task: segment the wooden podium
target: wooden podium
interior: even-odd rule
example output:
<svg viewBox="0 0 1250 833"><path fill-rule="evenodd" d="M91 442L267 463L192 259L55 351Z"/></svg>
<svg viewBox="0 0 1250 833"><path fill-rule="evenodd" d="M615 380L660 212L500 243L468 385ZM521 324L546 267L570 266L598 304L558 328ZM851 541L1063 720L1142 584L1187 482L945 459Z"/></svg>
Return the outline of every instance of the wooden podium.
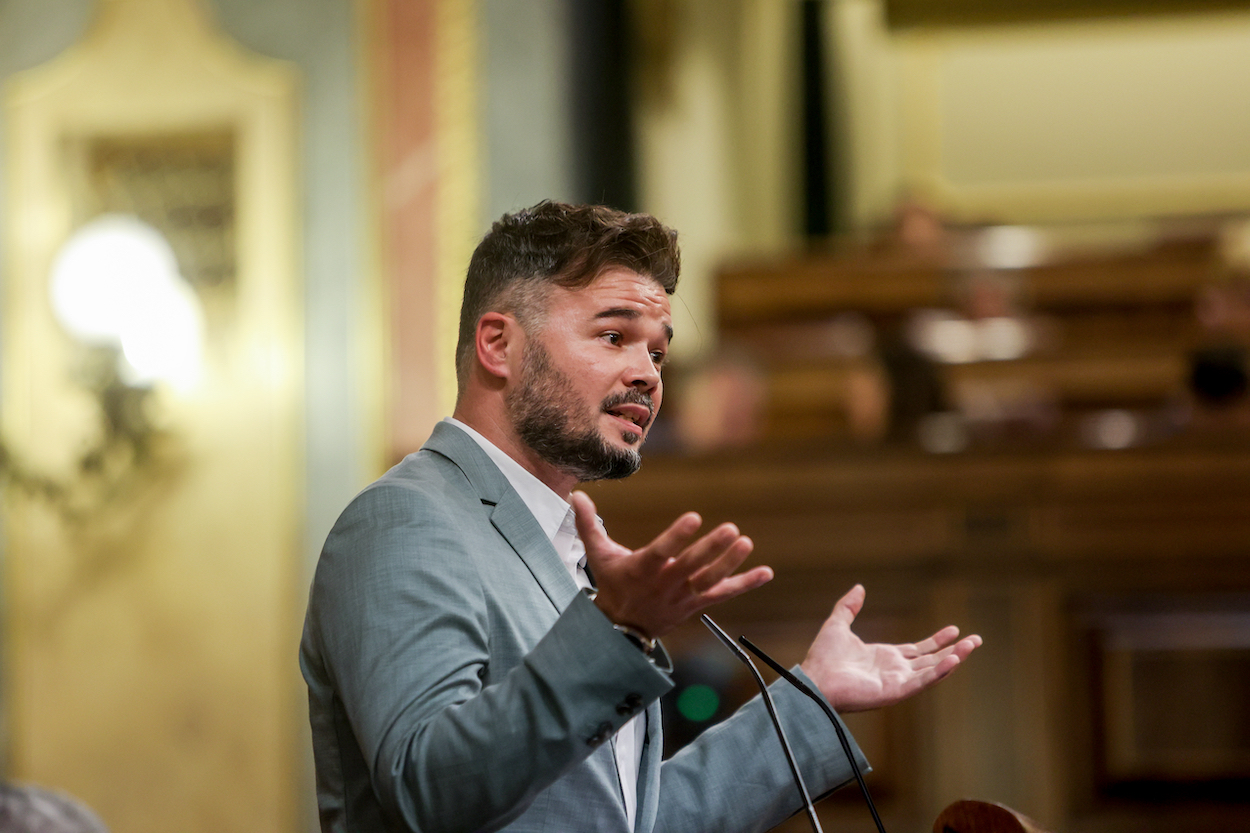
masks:
<svg viewBox="0 0 1250 833"><path fill-rule="evenodd" d="M953 803L944 809L936 819L932 833L1052 833L1032 820L1005 806L989 802L970 800L961 800Z"/></svg>

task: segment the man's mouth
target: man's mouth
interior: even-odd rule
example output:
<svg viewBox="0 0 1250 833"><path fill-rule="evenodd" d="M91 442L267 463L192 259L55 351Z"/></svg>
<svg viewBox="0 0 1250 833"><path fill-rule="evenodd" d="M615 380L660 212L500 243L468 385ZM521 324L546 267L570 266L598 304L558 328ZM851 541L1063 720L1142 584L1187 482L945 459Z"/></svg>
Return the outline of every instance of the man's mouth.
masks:
<svg viewBox="0 0 1250 833"><path fill-rule="evenodd" d="M620 403L612 406L603 408L605 412L624 421L631 423L641 431L650 423L652 416L651 409L645 405L633 403Z"/></svg>

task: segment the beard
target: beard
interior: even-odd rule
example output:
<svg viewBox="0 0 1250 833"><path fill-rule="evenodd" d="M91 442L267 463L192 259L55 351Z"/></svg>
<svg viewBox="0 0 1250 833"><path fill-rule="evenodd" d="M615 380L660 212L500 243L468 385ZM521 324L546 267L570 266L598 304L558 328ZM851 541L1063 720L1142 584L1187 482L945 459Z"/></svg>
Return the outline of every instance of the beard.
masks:
<svg viewBox="0 0 1250 833"><path fill-rule="evenodd" d="M608 479L622 479L635 473L641 466L641 453L636 449L614 447L606 441L596 425L600 413L625 403L642 404L654 415L653 401L650 396L636 389L612 395L603 401L598 412L590 414L574 394L572 380L552 365L549 352L535 339L527 345L518 386L507 394L506 401L514 428L520 439L544 461L583 482ZM642 428L637 433L627 432L623 436L631 445L642 439Z"/></svg>

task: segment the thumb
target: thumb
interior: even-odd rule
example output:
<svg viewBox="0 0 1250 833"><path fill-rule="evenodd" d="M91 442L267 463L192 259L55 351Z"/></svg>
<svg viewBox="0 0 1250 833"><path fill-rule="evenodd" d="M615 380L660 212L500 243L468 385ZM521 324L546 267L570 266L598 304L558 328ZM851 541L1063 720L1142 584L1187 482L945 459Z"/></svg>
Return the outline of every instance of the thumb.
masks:
<svg viewBox="0 0 1250 833"><path fill-rule="evenodd" d="M588 555L593 551L601 550L608 539L605 531L598 521L595 505L588 495L581 491L574 491L570 496L570 502L574 511L574 517L578 535L586 548Z"/></svg>
<svg viewBox="0 0 1250 833"><path fill-rule="evenodd" d="M849 627L862 609L866 596L866 591L862 584L857 584L835 603L831 618L839 621Z"/></svg>

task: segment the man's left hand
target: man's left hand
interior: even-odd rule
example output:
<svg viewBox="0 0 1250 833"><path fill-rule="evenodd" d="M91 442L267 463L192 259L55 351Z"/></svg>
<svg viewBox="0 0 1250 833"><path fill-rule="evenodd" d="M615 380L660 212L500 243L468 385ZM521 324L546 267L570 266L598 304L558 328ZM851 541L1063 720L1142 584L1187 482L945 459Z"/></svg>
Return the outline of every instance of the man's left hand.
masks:
<svg viewBox="0 0 1250 833"><path fill-rule="evenodd" d="M773 578L772 568L762 566L736 573L753 548L753 543L732 524L723 524L699 537L702 519L692 511L682 515L652 542L635 551L612 540L595 520L594 504L583 491L571 494L579 536L585 546L588 564L598 583L597 606L616 624L630 626L653 638L662 637L683 621L703 609L760 586Z"/></svg>
<svg viewBox="0 0 1250 833"><path fill-rule="evenodd" d="M833 707L840 711L861 711L893 704L924 690L949 674L983 642L976 634L958 640L959 629L951 624L919 643L895 645L866 643L851 631L851 625L863 606L866 593L862 585L857 585L838 601L811 646L800 667L814 681Z"/></svg>

